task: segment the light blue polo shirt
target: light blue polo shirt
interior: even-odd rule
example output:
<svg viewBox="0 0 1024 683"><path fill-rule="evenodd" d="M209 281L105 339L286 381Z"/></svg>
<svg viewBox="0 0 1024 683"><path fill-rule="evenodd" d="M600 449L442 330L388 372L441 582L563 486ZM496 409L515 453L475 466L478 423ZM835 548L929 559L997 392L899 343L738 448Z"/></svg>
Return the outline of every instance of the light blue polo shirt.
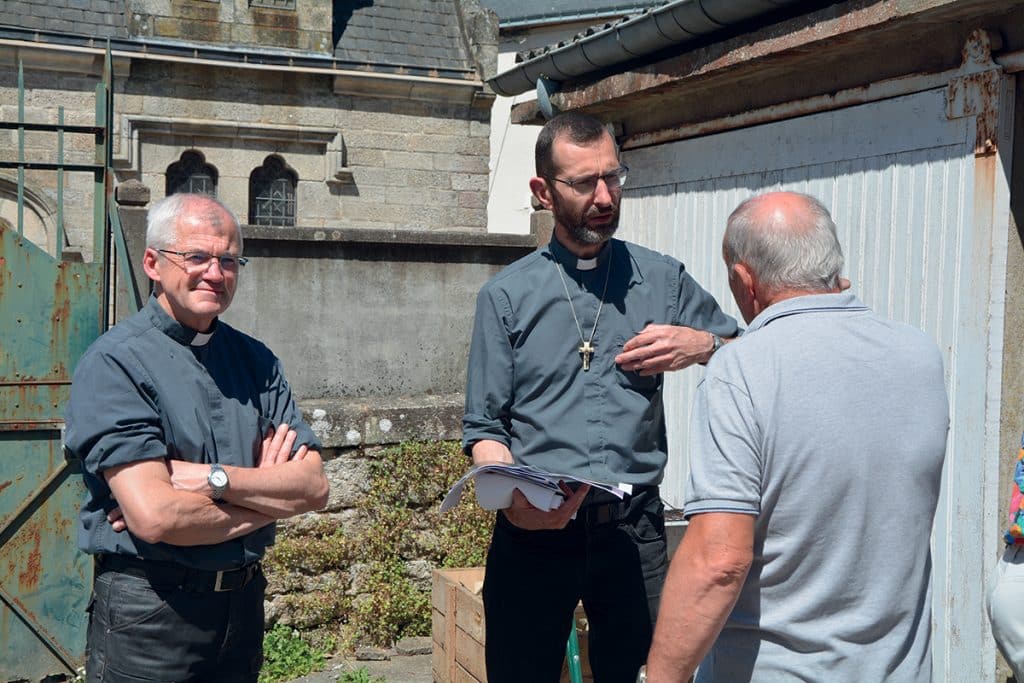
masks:
<svg viewBox="0 0 1024 683"><path fill-rule="evenodd" d="M697 393L691 431L691 471L686 493L686 514L729 512L756 516L753 563L736 605L718 639L699 669L697 681L856 681L925 682L931 679L930 539L950 421L941 356L935 342L920 330L876 316L851 293L800 296L771 306L754 319L742 338L715 353Z"/></svg>

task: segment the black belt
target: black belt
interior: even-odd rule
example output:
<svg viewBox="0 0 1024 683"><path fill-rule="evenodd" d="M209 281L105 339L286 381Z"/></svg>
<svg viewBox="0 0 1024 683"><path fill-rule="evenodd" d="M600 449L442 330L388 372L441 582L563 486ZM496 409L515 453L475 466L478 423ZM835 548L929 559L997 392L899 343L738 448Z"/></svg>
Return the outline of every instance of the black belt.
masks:
<svg viewBox="0 0 1024 683"><path fill-rule="evenodd" d="M620 500L605 492L598 490L592 491L590 495L597 497L599 502L590 503L585 501L578 512L577 518L582 520L587 526L607 524L624 520L630 513L631 509L629 502L631 498L650 494L659 495L659 486L634 486L632 493Z"/></svg>
<svg viewBox="0 0 1024 683"><path fill-rule="evenodd" d="M101 554L96 557L97 573L113 571L146 579L155 584L166 585L173 585L190 592L221 592L238 590L244 587L261 572L261 566L258 561L237 569L216 571L195 569L172 563L146 560L119 554Z"/></svg>

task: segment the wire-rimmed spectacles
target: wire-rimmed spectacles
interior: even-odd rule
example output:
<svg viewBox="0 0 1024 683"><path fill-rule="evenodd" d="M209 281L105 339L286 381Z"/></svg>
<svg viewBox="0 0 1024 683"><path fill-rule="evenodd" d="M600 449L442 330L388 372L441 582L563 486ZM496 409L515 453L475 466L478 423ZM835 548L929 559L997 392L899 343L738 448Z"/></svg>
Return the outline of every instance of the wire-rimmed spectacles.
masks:
<svg viewBox="0 0 1024 683"><path fill-rule="evenodd" d="M603 181L610 192L621 190L626 180L629 168L625 165L621 166L607 174L590 176L576 179L563 179L555 177L551 177L550 179L567 185L575 191L577 195L585 196L593 194L596 190L599 181Z"/></svg>
<svg viewBox="0 0 1024 683"><path fill-rule="evenodd" d="M190 251L184 252L165 249L156 249L157 252L164 254L172 254L182 258L185 269L190 273L205 272L213 262L217 261L221 271L235 272L247 264L249 258L227 254L215 255L202 251Z"/></svg>

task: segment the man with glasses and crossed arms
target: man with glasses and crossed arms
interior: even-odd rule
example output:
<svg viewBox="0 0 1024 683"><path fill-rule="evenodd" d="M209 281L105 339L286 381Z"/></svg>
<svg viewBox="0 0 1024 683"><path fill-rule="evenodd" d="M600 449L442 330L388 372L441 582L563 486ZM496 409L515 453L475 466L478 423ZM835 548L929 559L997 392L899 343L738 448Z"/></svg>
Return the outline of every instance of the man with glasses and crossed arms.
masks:
<svg viewBox="0 0 1024 683"><path fill-rule="evenodd" d="M88 492L80 514L79 546L95 557L95 577L87 641L87 680L91 682L178 681L256 682L262 662L263 602L265 585L259 562L274 538L275 520L322 507L329 493L315 436L301 418L277 359L266 346L217 319L231 304L242 265L242 239L237 221L223 204L207 195L175 194L154 205L149 211L143 268L155 287L145 308L112 328L90 347L76 369L67 410L66 447L83 461Z"/></svg>
<svg viewBox="0 0 1024 683"><path fill-rule="evenodd" d="M463 441L474 463L502 462L533 465L548 471L633 487L624 501L581 485L553 512L535 509L518 490L510 507L498 513L487 563L484 586L487 673L490 683L557 682L576 605L582 599L588 617L590 662L596 682L631 681L646 657L667 565L663 509L658 490L667 457L662 398L662 373L707 361L722 342L738 334L738 326L674 259L612 237L618 225L620 198L628 169L620 162L615 142L600 121L576 112L553 117L540 132L535 151L536 175L529 183L536 200L555 215L554 233L549 245L509 266L485 285L479 293L469 362Z"/></svg>

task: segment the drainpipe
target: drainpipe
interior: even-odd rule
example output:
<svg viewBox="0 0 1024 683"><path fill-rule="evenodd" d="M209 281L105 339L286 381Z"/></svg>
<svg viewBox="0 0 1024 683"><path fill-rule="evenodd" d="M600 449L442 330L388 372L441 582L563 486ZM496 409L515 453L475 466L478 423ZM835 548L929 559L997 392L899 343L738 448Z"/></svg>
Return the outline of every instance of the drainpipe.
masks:
<svg viewBox="0 0 1024 683"><path fill-rule="evenodd" d="M545 80L547 93L553 92L552 85L651 54L669 47L678 47L706 35L795 3L801 0L676 0L667 4L614 24L532 58L488 80L488 84L500 96L513 96L535 89L540 78Z"/></svg>

